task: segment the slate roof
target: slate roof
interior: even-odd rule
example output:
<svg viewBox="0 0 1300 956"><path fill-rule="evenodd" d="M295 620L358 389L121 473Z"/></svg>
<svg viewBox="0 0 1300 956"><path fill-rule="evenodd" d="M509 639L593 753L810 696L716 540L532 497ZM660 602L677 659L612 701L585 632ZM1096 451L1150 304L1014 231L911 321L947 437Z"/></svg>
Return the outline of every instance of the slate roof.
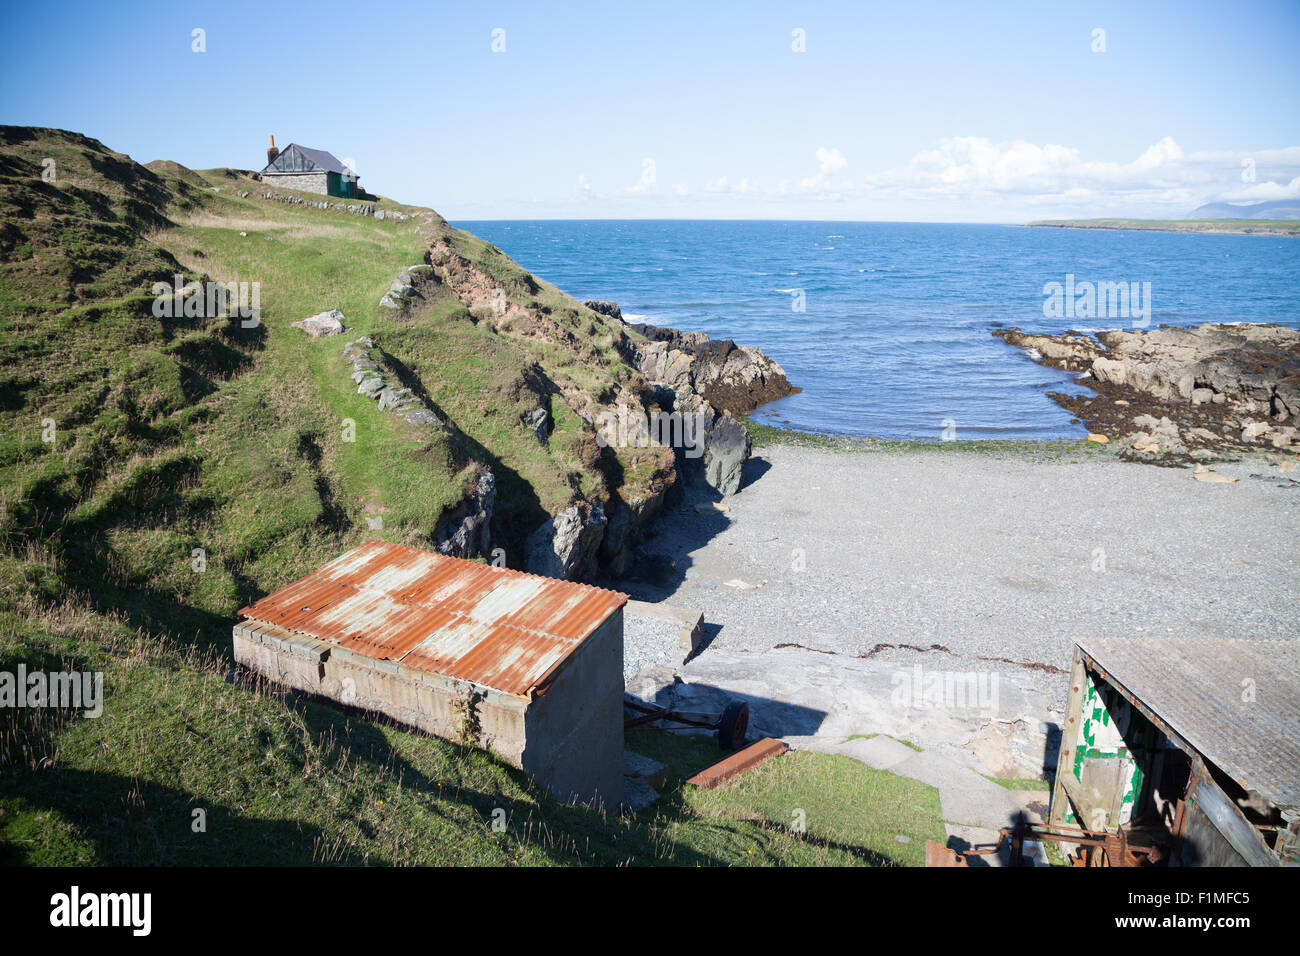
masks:
<svg viewBox="0 0 1300 956"><path fill-rule="evenodd" d="M276 174L276 173L325 171L346 175L350 172L347 167L332 154L327 151L310 148L291 143L277 156L277 160L267 164L261 172ZM292 150L295 150L305 158L315 165L316 169L298 170L286 170L273 168L278 160Z"/></svg>

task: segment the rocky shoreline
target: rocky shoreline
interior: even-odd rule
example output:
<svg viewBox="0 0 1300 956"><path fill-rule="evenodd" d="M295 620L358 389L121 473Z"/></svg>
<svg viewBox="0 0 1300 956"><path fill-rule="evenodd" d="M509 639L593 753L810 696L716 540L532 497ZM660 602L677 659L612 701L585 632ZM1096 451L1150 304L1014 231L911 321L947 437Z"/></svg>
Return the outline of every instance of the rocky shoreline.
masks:
<svg viewBox="0 0 1300 956"><path fill-rule="evenodd" d="M638 570L641 543L667 499L680 500L684 482L724 497L739 491L745 464L753 451L748 431L738 419L752 408L796 391L779 365L757 349L736 346L733 341L712 341L707 335L626 323L616 302L589 299L583 306L609 319L621 334L616 338L619 350L647 382L649 407L671 415L697 416L702 426L699 456L688 455L683 447L673 447L674 478L659 492L633 501L611 500L608 504L578 502L544 522L528 538L526 568L536 573L585 580L615 580Z"/></svg>
<svg viewBox="0 0 1300 956"><path fill-rule="evenodd" d="M1089 335L1073 331L1060 335L1030 334L1015 328L997 329L993 335L1026 351L1035 362L1076 374L1076 381L1092 390L1092 395L1048 394L1087 427L1094 441L1117 442L1120 456L1137 460L1173 464L1226 458L1258 450L1278 456L1300 454L1300 331L1277 325L1208 324L1191 328L1160 327L1149 330L1111 330Z"/></svg>
<svg viewBox="0 0 1300 956"><path fill-rule="evenodd" d="M688 480L707 485L725 497L739 490L743 468L752 451L750 436L740 419L755 407L799 391L788 380L781 366L756 348L738 346L731 340L712 340L707 334L625 322L617 303L591 299L583 305L619 324L625 332L622 351L654 390L653 401L663 412L699 416L703 424L703 454L696 458L685 456L682 449L675 449L678 469Z"/></svg>

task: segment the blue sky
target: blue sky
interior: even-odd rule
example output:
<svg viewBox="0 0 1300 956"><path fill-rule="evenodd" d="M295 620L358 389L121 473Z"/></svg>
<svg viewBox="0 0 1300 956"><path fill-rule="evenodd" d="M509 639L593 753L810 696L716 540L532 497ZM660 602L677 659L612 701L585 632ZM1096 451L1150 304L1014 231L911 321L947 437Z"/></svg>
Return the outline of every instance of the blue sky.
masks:
<svg viewBox="0 0 1300 956"><path fill-rule="evenodd" d="M1211 198L1244 201L1300 195L1300 3L670 3L147 3L124 5L72 1L11 9L0 42L0 122L80 130L141 161L168 157L189 166L261 168L268 133L353 159L364 187L400 200L431 205L449 218L787 218L1011 222L1062 216L1180 216ZM203 29L207 52L192 51L194 29ZM494 51L494 30L504 30L504 50Z"/></svg>

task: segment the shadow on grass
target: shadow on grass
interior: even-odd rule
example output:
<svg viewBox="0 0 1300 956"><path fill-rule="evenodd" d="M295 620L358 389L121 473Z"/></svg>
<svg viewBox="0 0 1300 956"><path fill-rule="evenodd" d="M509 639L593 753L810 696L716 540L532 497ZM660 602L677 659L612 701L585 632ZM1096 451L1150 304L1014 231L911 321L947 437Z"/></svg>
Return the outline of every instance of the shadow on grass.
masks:
<svg viewBox="0 0 1300 956"><path fill-rule="evenodd" d="M325 861L342 865L384 865L387 861L373 853L363 855L352 848L329 849L329 837L322 828L290 819L268 819L249 816L176 788L113 773L66 768L30 772L16 787L7 788L19 809L52 811L73 825L80 837L94 846L96 864L115 866L239 865L308 865ZM18 842L0 842L0 865L30 864L33 853ZM196 808L205 811L204 832L193 832Z"/></svg>

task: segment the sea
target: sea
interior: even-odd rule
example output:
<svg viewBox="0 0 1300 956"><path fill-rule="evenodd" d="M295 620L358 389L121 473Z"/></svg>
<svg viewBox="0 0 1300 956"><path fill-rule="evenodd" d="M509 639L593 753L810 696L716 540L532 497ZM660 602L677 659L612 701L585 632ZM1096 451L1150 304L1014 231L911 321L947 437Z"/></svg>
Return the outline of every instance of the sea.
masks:
<svg viewBox="0 0 1300 956"><path fill-rule="evenodd" d="M1024 350L1008 346L991 334L1001 326L1052 333L1267 321L1300 328L1300 238L1045 228L1001 225L790 221L512 221L455 222L496 245L519 264L579 299L617 301L626 320L695 331L764 350L803 391L755 410L750 417L765 424L811 432L902 439L1054 439L1084 436L1084 431L1048 394L1080 390L1070 375L1036 364Z"/></svg>

